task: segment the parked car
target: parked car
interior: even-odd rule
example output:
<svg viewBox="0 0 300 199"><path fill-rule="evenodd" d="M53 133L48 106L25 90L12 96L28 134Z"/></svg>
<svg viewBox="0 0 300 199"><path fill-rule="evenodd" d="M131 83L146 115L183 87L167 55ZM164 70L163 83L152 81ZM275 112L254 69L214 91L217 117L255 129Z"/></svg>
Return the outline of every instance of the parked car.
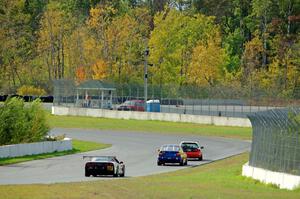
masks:
<svg viewBox="0 0 300 199"><path fill-rule="evenodd" d="M128 111L145 111L145 104L143 100L127 100L118 107L117 110Z"/></svg>
<svg viewBox="0 0 300 199"><path fill-rule="evenodd" d="M83 156L83 159L87 158L92 159L86 163L85 166L85 176L88 177L91 175L95 177L99 175L112 175L115 177L119 177L117 176L124 177L125 175L125 166L123 162L118 160L116 157L112 156Z"/></svg>
<svg viewBox="0 0 300 199"><path fill-rule="evenodd" d="M202 159L203 161L203 155L201 149L205 148L202 146L200 147L199 143L194 141L182 141L180 144L180 145L185 153L187 154L187 158L196 158L201 161Z"/></svg>
<svg viewBox="0 0 300 199"><path fill-rule="evenodd" d="M176 144L170 144L166 145L163 145L159 150L158 158L157 160L157 164L158 166L163 165L167 163L179 163L181 166L186 165L187 165L187 156L185 152L183 150L180 145Z"/></svg>

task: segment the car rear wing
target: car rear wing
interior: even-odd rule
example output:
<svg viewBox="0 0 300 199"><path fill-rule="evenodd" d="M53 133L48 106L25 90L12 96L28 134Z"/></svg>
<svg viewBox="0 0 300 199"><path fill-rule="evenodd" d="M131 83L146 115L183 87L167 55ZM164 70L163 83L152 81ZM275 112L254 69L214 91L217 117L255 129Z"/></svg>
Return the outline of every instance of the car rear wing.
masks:
<svg viewBox="0 0 300 199"><path fill-rule="evenodd" d="M87 159L98 158L104 158L102 157L107 158L112 158L112 159L117 157L113 156L83 156L83 159Z"/></svg>

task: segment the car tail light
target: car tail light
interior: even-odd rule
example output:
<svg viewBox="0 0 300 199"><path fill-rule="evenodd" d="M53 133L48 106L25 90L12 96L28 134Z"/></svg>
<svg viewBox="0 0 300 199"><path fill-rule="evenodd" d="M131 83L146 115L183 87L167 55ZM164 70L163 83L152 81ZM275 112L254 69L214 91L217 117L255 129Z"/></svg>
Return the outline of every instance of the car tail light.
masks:
<svg viewBox="0 0 300 199"><path fill-rule="evenodd" d="M86 163L86 167L90 167L94 165L91 163Z"/></svg>

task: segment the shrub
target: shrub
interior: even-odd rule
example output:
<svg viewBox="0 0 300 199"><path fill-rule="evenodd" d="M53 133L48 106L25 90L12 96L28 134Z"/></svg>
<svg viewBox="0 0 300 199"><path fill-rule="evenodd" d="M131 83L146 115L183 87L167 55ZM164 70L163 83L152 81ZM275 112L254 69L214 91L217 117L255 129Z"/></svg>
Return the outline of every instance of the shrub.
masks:
<svg viewBox="0 0 300 199"><path fill-rule="evenodd" d="M25 85L23 86L19 88L18 87L17 94L19 95L23 95L23 96L27 95L34 96L42 96L46 94L45 90L40 88L38 88L31 86L27 86Z"/></svg>
<svg viewBox="0 0 300 199"><path fill-rule="evenodd" d="M25 105L24 101L19 98L10 98L5 101L4 105L0 107L0 145L7 144L16 144L21 143L34 142L42 140L48 132L49 128L46 121L46 117L45 112L42 107L39 99L35 100L31 103Z"/></svg>

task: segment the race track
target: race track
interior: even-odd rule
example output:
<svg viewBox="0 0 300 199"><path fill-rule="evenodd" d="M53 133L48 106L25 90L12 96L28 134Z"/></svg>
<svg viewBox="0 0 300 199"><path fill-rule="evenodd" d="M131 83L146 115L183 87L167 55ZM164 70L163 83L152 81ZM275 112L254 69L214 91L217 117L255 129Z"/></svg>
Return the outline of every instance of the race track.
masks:
<svg viewBox="0 0 300 199"><path fill-rule="evenodd" d="M127 132L105 131L92 130L72 129L60 129L56 128L51 131L52 134L65 134L69 137L76 139L112 144L112 147L102 150L89 152L82 154L77 154L41 160L26 162L18 164L4 166L0 166L0 184L25 184L44 183L73 182L108 179L113 179L109 177L84 177L84 166L85 162L82 158L83 155L115 155L119 160L124 161L126 168L126 177L142 176L172 171L198 165L225 158L234 155L242 153L250 150L250 142L231 139L212 137L180 135L167 135L139 132ZM187 166L157 166L156 162L157 154L157 150L163 144L169 144L178 143L183 140L192 140L199 141L200 145L204 146L203 155L204 153L204 161L189 161Z"/></svg>

